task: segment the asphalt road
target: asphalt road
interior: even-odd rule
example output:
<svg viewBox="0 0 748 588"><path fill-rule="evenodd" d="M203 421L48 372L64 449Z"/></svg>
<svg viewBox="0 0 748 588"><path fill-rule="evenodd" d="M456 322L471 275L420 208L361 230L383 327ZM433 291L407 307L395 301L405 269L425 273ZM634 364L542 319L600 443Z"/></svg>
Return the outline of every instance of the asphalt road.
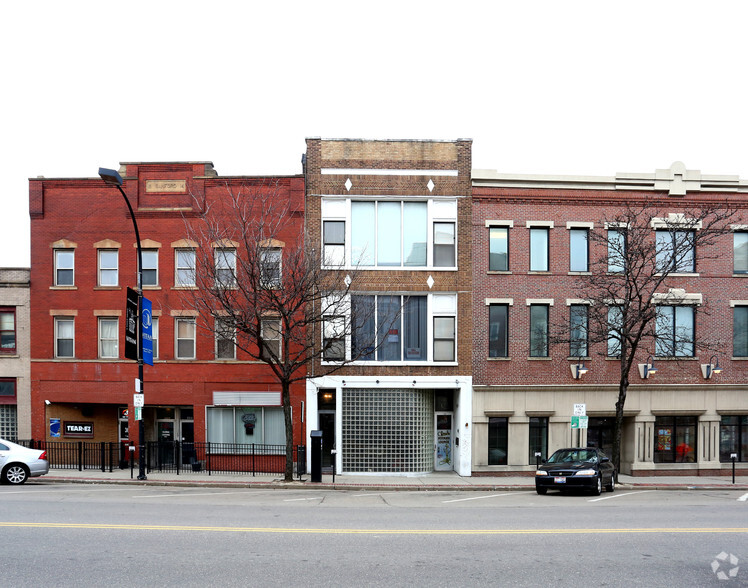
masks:
<svg viewBox="0 0 748 588"><path fill-rule="evenodd" d="M285 586L289 585L320 586L748 586L748 495L734 491L618 491L600 496L550 494L541 497L532 492L370 492L67 485L30 483L23 487L0 486L0 586Z"/></svg>

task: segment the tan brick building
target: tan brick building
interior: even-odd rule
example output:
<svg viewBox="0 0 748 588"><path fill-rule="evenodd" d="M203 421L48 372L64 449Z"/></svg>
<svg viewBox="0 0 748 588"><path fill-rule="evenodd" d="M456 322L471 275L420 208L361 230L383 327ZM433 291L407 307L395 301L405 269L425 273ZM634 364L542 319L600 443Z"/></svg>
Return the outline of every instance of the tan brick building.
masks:
<svg viewBox="0 0 748 588"><path fill-rule="evenodd" d="M31 439L30 382L30 327L29 302L30 270L26 268L0 268L0 437L8 439Z"/></svg>
<svg viewBox="0 0 748 588"><path fill-rule="evenodd" d="M353 323L362 323L345 341L345 358L357 360L326 377L332 360L311 367L307 387L306 408L307 430L323 431L323 465L336 467L337 473L414 473L451 469L463 475L471 475L472 352L472 319L471 141L359 140L308 139L305 162L307 239L322 252L322 265L343 281L355 272L349 306Z"/></svg>

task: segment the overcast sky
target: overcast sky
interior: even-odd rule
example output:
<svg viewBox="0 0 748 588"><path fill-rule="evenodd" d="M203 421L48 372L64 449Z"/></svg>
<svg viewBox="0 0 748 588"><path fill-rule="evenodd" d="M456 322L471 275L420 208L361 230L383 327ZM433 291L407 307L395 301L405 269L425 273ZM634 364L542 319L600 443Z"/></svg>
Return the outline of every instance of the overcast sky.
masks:
<svg viewBox="0 0 748 588"><path fill-rule="evenodd" d="M1 27L3 85L0 136L3 221L0 233L0 267L29 265L28 177L94 177L99 166L116 168L121 161L212 161L220 175L299 174L306 137L357 138L473 139L473 167L515 173L613 175L617 172L651 172L679 161L706 174L732 174L748 180L746 84L748 1L518 2L407 2L238 2L80 1L5 2Z"/></svg>

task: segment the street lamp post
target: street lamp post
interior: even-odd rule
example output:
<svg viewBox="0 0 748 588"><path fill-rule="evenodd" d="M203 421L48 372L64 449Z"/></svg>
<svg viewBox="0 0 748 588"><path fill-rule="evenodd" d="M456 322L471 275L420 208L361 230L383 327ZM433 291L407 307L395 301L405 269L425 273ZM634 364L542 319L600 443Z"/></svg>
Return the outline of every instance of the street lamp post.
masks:
<svg viewBox="0 0 748 588"><path fill-rule="evenodd" d="M119 173L115 170L104 168L99 168L98 173L104 182L117 188L126 202L133 225L136 238L137 252L137 266L138 326L137 355L138 367L138 377L140 384L140 393L144 395L144 373L142 325L143 302L142 285L142 255L141 242L138 227L132 206L122 187L123 180ZM139 421L139 471L138 480L146 480L145 465L145 430L144 421L141 414Z"/></svg>

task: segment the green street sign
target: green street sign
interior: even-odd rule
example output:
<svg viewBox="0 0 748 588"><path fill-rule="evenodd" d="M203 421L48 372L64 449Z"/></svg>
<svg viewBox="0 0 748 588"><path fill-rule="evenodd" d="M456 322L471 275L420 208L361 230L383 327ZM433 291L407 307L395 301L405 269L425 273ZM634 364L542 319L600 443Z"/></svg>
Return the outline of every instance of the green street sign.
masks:
<svg viewBox="0 0 748 588"><path fill-rule="evenodd" d="M587 429L588 425L589 417L587 416L571 416L571 429Z"/></svg>

